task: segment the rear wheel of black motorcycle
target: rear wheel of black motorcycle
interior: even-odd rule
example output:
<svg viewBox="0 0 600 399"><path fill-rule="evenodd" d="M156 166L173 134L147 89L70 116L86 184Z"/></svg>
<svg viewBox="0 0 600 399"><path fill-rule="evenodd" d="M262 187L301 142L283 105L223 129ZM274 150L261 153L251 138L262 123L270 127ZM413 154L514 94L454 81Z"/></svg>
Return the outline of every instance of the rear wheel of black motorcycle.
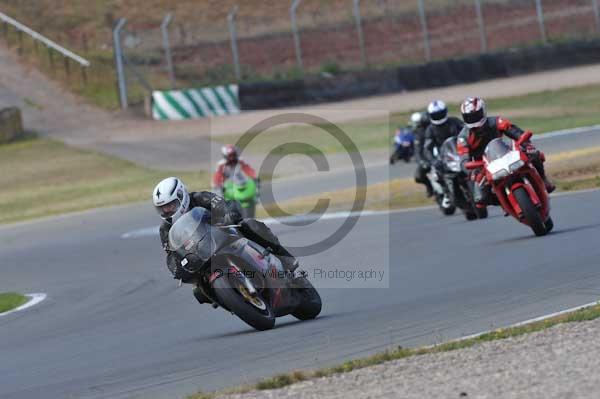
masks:
<svg viewBox="0 0 600 399"><path fill-rule="evenodd" d="M246 323L252 327L260 331L268 330L273 328L275 324L275 316L269 304L257 294L256 298L256 305L248 301L241 290L246 289L240 284L240 289L234 287L235 282L232 283L227 277L220 277L212 283L217 297L225 306Z"/></svg>
<svg viewBox="0 0 600 399"><path fill-rule="evenodd" d="M303 298L301 304L292 313L293 316L300 320L308 320L316 318L320 314L322 307L322 302L318 292L306 278L302 277L301 283L303 287L299 289Z"/></svg>
<svg viewBox="0 0 600 399"><path fill-rule="evenodd" d="M533 204L527 192L522 186L514 190L514 195L520 207L523 212L523 216L537 237L538 236L543 236L547 234L547 230L539 211Z"/></svg>

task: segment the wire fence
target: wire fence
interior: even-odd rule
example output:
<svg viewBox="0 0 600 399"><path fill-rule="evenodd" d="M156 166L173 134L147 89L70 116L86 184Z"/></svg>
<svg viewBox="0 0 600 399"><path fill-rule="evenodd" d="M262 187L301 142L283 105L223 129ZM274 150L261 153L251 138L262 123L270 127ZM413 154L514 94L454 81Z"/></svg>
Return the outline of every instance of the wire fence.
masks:
<svg viewBox="0 0 600 399"><path fill-rule="evenodd" d="M199 25L180 23L176 14L166 14L162 24L149 27L129 27L126 23L114 44L121 46L124 65L124 81L128 89L127 100L136 102L150 89L182 88L235 82L297 78L310 74L334 75L342 72L370 68L384 68L523 46L595 36L600 32L599 0L349 0L345 2L320 2L318 7L305 5L302 0L288 2L288 18L260 18L244 12L249 7L232 7L229 17Z"/></svg>

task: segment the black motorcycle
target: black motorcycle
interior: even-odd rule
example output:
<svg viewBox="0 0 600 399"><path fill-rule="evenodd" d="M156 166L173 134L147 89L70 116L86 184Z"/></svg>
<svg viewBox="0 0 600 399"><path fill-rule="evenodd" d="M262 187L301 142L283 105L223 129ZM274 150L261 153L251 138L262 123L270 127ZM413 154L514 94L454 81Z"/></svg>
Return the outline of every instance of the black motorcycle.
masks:
<svg viewBox="0 0 600 399"><path fill-rule="evenodd" d="M215 307L219 306L232 313L257 330L267 330L274 327L276 317L291 315L301 320L315 319L321 311L321 299L317 291L305 277L294 277L283 268L280 260L267 249L244 237L238 230L238 226L218 226L210 224L210 211L200 207L196 207L178 219L169 231L169 246L179 255L181 267L196 279L191 281L202 294L210 299Z"/></svg>
<svg viewBox="0 0 600 399"><path fill-rule="evenodd" d="M488 216L486 208L477 208L473 199L472 191L468 177L461 169L460 162L460 158L457 148L457 137L449 137L442 145L440 151L440 158L443 163L443 178L449 198L453 205L460 209L468 220L484 219Z"/></svg>

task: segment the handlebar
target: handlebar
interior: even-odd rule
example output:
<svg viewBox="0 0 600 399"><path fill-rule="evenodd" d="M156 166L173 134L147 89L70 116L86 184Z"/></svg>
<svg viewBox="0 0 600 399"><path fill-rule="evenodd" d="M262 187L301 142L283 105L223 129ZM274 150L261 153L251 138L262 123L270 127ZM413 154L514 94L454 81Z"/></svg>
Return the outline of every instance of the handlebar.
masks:
<svg viewBox="0 0 600 399"><path fill-rule="evenodd" d="M530 131L525 131L517 141L516 143L518 147L519 146L520 146L525 142L529 141L533 135L534 134Z"/></svg>

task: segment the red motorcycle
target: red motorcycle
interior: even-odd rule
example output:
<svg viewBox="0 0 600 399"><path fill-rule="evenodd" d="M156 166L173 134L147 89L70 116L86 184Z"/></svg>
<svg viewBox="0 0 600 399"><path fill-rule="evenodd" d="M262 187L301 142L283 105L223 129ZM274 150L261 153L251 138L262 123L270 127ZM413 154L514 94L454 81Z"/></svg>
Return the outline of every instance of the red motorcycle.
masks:
<svg viewBox="0 0 600 399"><path fill-rule="evenodd" d="M536 236L544 236L554 228L549 212L550 210L549 197L542 178L530 161L527 153L521 149L521 145L531 139L532 133L528 131L523 134L518 141L512 141L512 146L501 138L492 140L487 146L484 153L483 160L467 162L465 166L469 170L482 169L475 179L475 184L485 184L485 180L491 184L492 191L495 195L504 211L532 229Z"/></svg>

